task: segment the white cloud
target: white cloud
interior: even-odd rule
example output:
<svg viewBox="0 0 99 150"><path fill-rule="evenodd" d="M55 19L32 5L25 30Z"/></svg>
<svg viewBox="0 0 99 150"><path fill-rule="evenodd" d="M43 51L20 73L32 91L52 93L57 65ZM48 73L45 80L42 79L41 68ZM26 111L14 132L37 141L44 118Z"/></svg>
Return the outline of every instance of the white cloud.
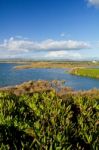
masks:
<svg viewBox="0 0 99 150"><path fill-rule="evenodd" d="M86 49L90 48L90 45L86 42L82 41L68 40L52 40L52 39L41 41L40 42L34 41L27 39L26 39L19 37L15 38L11 37L9 39L5 39L0 45L0 58L24 58L41 59L75 59L82 59L81 56L77 51L82 49Z"/></svg>
<svg viewBox="0 0 99 150"><path fill-rule="evenodd" d="M7 40L4 40L4 42L0 44L0 50L10 51L19 52L24 52L35 51L39 50L46 51L54 51L69 50L77 50L89 48L90 46L89 44L83 41L66 40L61 40L57 41L50 39L43 41L39 42L33 41L26 39L17 39L12 37Z"/></svg>
<svg viewBox="0 0 99 150"><path fill-rule="evenodd" d="M99 0L87 0L89 4L94 6L99 7Z"/></svg>
<svg viewBox="0 0 99 150"><path fill-rule="evenodd" d="M52 59L58 59L56 58L60 59L64 59L77 60L81 60L82 58L81 54L78 53L73 51L51 51L53 52L48 52L48 54L44 56L47 58Z"/></svg>

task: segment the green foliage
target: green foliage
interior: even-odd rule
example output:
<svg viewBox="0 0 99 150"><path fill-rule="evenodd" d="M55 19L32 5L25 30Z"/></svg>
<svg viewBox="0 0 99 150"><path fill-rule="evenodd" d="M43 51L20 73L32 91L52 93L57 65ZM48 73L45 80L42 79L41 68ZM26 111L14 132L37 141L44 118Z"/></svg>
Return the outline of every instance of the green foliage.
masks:
<svg viewBox="0 0 99 150"><path fill-rule="evenodd" d="M99 79L99 68L92 68L94 69L88 68L75 68L71 70L73 71L69 72L74 75L83 76L88 77L95 78Z"/></svg>
<svg viewBox="0 0 99 150"><path fill-rule="evenodd" d="M17 150L23 150L28 149L33 150L37 149L46 150L83 150L99 150L99 96L90 97L92 96L88 95L82 95L78 93L76 94L71 93L64 96L66 97L59 97L56 92L54 90L40 93L35 93L31 95L28 94L24 95L17 96L13 94L4 92L0 92L0 150L11 150L9 149Z"/></svg>

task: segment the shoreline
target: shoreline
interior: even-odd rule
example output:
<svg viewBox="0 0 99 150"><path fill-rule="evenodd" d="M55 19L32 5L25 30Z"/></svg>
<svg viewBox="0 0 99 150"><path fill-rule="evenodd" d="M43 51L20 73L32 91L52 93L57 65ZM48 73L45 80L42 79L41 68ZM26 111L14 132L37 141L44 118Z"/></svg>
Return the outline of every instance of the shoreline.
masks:
<svg viewBox="0 0 99 150"><path fill-rule="evenodd" d="M71 69L72 69L76 67L76 68L81 67L95 67L99 66L99 62L95 63L94 63L91 61L30 61L32 60L28 61L22 60L23 61L19 60L10 60L12 61L8 60L3 60L5 61L0 61L0 65L2 63L7 63L7 64L11 63L11 64L15 63L16 64L20 64L16 66L15 65L14 69L24 69L39 68L61 68L66 69L64 68Z"/></svg>
<svg viewBox="0 0 99 150"><path fill-rule="evenodd" d="M62 93L63 95L69 92L70 93L89 93L94 91L99 93L99 89L97 88L93 88L86 90L75 90L70 87L66 86L64 86L64 81L60 80L62 81L58 80L50 80L52 81L44 80L29 80L31 81L23 82L19 84L8 86L0 87L0 92L10 92L15 94L16 95L31 93L40 92L44 92L52 90L55 90L57 93L57 88L59 93L63 92Z"/></svg>
<svg viewBox="0 0 99 150"><path fill-rule="evenodd" d="M87 63L83 64L80 62L74 62L76 63L70 62L72 63L67 62L63 63L65 62L38 62L28 63L28 65L23 65L27 63L25 62L21 64L20 63L21 62L16 62L19 64L21 65L19 65L12 68L20 70L23 69L28 69L35 68L40 69L38 68L47 69L52 69L57 68L58 70L58 68L62 69L68 69L68 71L69 74L72 74L71 72L73 71L71 70L83 69L84 68L84 64L85 66L86 64ZM18 85L10 85L6 86L0 87L0 89L13 88L17 86ZM79 68L77 65L78 63L80 66ZM24 83L19 83L19 85L23 84ZM92 64L89 64L89 68L91 65ZM67 67L67 65L69 65L71 66L68 66L68 68ZM80 90L75 90L78 91L82 91ZM37 79L36 82L38 81ZM91 88L92 89L95 87ZM8 61L7 63L9 63ZM97 66L96 64L95 66Z"/></svg>
<svg viewBox="0 0 99 150"><path fill-rule="evenodd" d="M67 62L69 61L64 62L60 62L56 61L58 62L55 62L51 61L53 62L43 61L38 62L40 61L36 62L25 63L27 64L25 65L21 65L13 67L16 69L24 69L39 68L60 68L67 69L65 68L70 69L72 69L76 67L78 68L79 67L95 67L99 66L99 63L95 64L91 62Z"/></svg>
<svg viewBox="0 0 99 150"><path fill-rule="evenodd" d="M77 76L85 77L99 80L99 68L86 68L82 67L84 68L78 67L80 68L73 68L70 72L70 74Z"/></svg>

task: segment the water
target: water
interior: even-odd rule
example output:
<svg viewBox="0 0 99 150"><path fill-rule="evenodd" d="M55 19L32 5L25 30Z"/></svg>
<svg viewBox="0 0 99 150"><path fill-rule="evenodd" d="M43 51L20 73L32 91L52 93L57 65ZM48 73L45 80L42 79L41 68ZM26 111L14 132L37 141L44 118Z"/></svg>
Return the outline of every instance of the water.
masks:
<svg viewBox="0 0 99 150"><path fill-rule="evenodd" d="M99 88L99 80L95 79L93 79L85 77L80 77L68 74L66 71L66 69L28 69L18 70L14 69L14 66L16 66L16 64L12 64L2 63L0 65L0 87L9 86L15 85L18 84L31 80L40 80L38 79L43 80L66 80L65 85L70 87L76 90L87 90L93 88Z"/></svg>

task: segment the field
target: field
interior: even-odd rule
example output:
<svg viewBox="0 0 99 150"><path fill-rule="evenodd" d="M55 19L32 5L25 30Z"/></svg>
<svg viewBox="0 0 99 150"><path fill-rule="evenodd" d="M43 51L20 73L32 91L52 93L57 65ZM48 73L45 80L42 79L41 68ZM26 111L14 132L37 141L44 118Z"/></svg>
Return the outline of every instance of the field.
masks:
<svg viewBox="0 0 99 150"><path fill-rule="evenodd" d="M76 61L78 62L74 61L40 61L42 62L38 61L34 61L36 62L29 62L26 64L16 66L15 69L22 69L37 68L67 68L82 67L90 67L99 66L99 62L95 63L94 63L90 61ZM25 61L24 63L26 63Z"/></svg>
<svg viewBox="0 0 99 150"><path fill-rule="evenodd" d="M81 76L94 78L99 79L99 68L92 68L94 69L90 68L75 68L70 71L71 74Z"/></svg>
<svg viewBox="0 0 99 150"><path fill-rule="evenodd" d="M27 149L32 150L72 150L99 150L99 90L94 90L82 92L77 92L72 90L68 88L62 88L58 93L52 86L51 88L52 83L47 82L49 81L43 82L39 81L37 82L32 82L25 83L14 88L9 89L1 89L0 94L0 150L19 150L23 149L23 150ZM57 86L58 82L54 81L53 83Z"/></svg>

